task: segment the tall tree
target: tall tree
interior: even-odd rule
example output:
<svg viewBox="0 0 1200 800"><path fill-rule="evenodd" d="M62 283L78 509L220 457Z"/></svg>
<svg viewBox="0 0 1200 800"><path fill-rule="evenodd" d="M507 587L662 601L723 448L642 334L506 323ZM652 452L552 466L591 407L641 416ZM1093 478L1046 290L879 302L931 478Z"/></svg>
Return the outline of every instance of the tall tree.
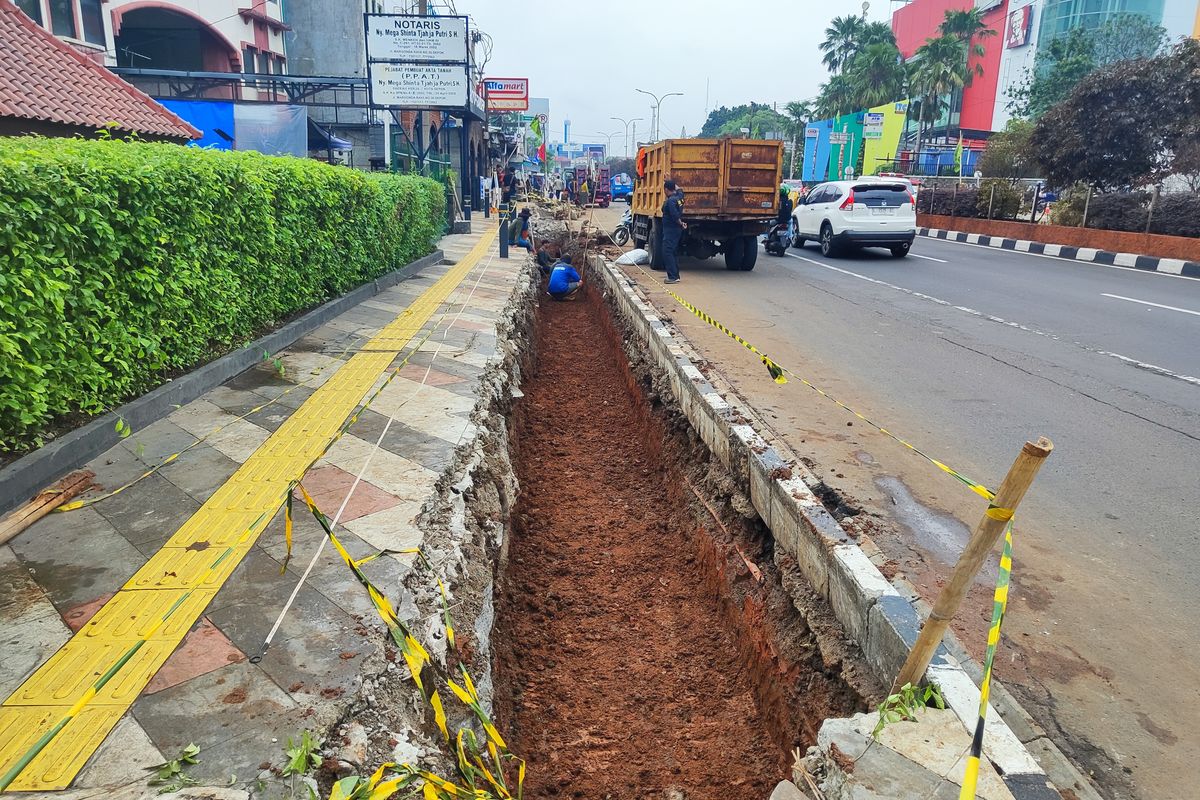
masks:
<svg viewBox="0 0 1200 800"><path fill-rule="evenodd" d="M1195 168L1192 149L1200 134L1200 42L1184 39L1167 53L1153 58L1124 60L1099 68L1081 80L1068 98L1051 109L1037 121L1032 145L1049 181L1059 185L1083 182L1103 188L1116 189L1145 186L1173 174L1186 175Z"/></svg>
<svg viewBox="0 0 1200 800"><path fill-rule="evenodd" d="M818 48L824 53L822 61L831 72L838 73L843 72L849 60L860 50L866 25L861 17L853 15L834 17L825 31L825 38Z"/></svg>
<svg viewBox="0 0 1200 800"><path fill-rule="evenodd" d="M926 122L931 125L936 122L939 109L945 105L943 98L963 88L968 83L966 60L967 43L952 35L943 35L934 39L929 39L917 50L912 69L911 84L919 102L919 107L916 152L919 158Z"/></svg>
<svg viewBox="0 0 1200 800"><path fill-rule="evenodd" d="M907 73L901 61L899 50L894 44L880 42L867 46L853 58L847 72L854 95L854 105L858 108L867 108L903 98L905 94Z"/></svg>
<svg viewBox="0 0 1200 800"><path fill-rule="evenodd" d="M1026 70L1023 80L1009 92L1008 110L1018 117L1036 119L1066 97L1083 78L1098 68L1121 60L1152 57L1162 52L1167 42L1166 30L1141 14L1121 14L1109 19L1105 24L1096 28L1077 28L1057 37L1038 49L1033 67Z"/></svg>
<svg viewBox="0 0 1200 800"><path fill-rule="evenodd" d="M895 36L890 24L885 22L875 21L865 24L862 31L861 40L863 47L879 43L896 44Z"/></svg>
<svg viewBox="0 0 1200 800"><path fill-rule="evenodd" d="M816 102L816 112L820 118L829 118L842 115L854 109L854 88L849 76L844 74L834 74L822 86Z"/></svg>
<svg viewBox="0 0 1200 800"><path fill-rule="evenodd" d="M808 123L813 117L813 107L808 101L791 101L785 107L785 112L788 122L788 133L792 144L790 161L788 173L789 178L795 178L796 164L799 156L802 164L805 129Z"/></svg>
<svg viewBox="0 0 1200 800"><path fill-rule="evenodd" d="M951 37L964 44L964 75L965 85L969 85L976 74L982 76L983 66L977 63L975 70L969 70L967 65L972 54L982 58L986 53L982 40L996 36L996 31L988 27L984 20L983 11L977 7L966 10L946 10L943 21L939 26L939 32L946 37Z"/></svg>

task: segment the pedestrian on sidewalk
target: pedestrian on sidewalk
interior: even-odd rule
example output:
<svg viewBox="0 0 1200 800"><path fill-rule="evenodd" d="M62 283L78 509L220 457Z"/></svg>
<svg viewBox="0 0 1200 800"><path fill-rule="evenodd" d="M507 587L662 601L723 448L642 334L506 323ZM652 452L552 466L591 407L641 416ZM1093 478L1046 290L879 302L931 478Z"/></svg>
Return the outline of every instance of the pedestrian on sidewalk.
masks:
<svg viewBox="0 0 1200 800"><path fill-rule="evenodd" d="M572 265L570 255L563 255L558 263L553 266L548 284L548 293L554 300L574 300L583 282L582 278Z"/></svg>
<svg viewBox="0 0 1200 800"><path fill-rule="evenodd" d="M682 218L683 210L683 193L672 179L666 179L664 183L665 200L662 209L662 239L663 263L667 273L666 284L672 284L680 282L677 252L686 223Z"/></svg>

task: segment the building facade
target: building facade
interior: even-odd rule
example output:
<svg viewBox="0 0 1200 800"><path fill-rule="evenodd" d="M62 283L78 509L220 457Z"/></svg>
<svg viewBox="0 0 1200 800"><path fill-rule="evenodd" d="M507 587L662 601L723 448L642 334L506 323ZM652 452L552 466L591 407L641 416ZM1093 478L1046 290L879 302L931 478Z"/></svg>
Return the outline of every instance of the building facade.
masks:
<svg viewBox="0 0 1200 800"><path fill-rule="evenodd" d="M1196 0L912 0L893 13L892 26L902 56L908 60L925 41L938 35L937 29L948 10L982 9L986 24L997 33L980 41L986 51L983 57L972 55L971 66L979 65L983 70L952 103L950 112L940 126L943 133L956 138L960 130L966 138L985 137L989 132L1003 129L1011 117L1008 107L1013 90L1023 84L1035 63L1037 52L1055 38L1076 29L1099 27L1118 15L1137 14L1164 28L1171 41L1184 37L1200 37L1200 2Z"/></svg>

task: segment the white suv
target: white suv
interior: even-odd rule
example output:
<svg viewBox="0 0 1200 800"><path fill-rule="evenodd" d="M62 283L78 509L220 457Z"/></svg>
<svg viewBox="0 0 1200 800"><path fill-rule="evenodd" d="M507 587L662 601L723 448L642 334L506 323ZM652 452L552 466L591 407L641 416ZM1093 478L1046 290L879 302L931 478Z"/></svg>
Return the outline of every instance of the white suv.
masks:
<svg viewBox="0 0 1200 800"><path fill-rule="evenodd" d="M903 257L907 255L916 233L915 201L907 181L869 178L860 180L831 182L817 185L795 209L792 216L792 246L799 248L810 238L818 241L823 255L835 256L849 248L868 246L889 248L894 257Z"/></svg>

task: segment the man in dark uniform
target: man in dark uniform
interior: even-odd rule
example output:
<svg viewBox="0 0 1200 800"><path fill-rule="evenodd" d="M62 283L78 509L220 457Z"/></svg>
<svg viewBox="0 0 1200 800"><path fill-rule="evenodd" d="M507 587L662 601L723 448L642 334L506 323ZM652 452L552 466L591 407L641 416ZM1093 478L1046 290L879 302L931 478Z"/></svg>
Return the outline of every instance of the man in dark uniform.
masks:
<svg viewBox="0 0 1200 800"><path fill-rule="evenodd" d="M663 263L667 273L666 284L674 284L680 281L677 259L677 252L686 224L682 219L683 209L683 193L677 187L673 180L667 179L664 183L666 198L662 208L662 237Z"/></svg>

